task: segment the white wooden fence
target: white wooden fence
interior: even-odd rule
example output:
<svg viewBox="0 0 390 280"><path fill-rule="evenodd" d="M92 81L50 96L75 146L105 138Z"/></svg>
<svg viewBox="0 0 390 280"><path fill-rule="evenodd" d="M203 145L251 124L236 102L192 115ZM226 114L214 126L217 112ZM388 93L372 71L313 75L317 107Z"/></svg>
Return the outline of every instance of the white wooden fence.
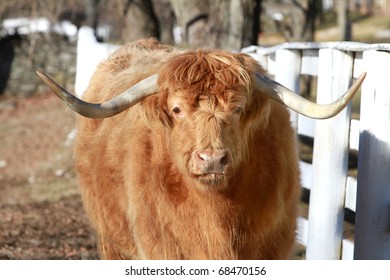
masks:
<svg viewBox="0 0 390 280"><path fill-rule="evenodd" d="M331 120L314 120L292 113L292 120L298 134L314 138L313 159L312 165L301 161L302 183L303 187L310 190L310 201L308 219L298 218L297 240L306 246L306 259L390 259L390 45L373 45L350 43L289 43L267 48L255 46L241 50L255 58L277 81L298 92L300 88L300 75L318 76L317 103L329 103L345 92L354 79L364 71L368 73L362 87L361 98L360 120L351 120L350 106ZM93 34L91 30L82 27L78 43L77 73L75 89L78 96L82 94L98 62L115 50L117 46L100 44L93 40ZM345 207L356 212L355 242L343 238L344 211ZM358 150L358 178L348 177L348 149Z"/></svg>
<svg viewBox="0 0 390 280"><path fill-rule="evenodd" d="M374 45L346 42L334 43L288 43L269 48L255 47L246 48L242 51L250 54L274 76L275 80L298 92L300 88L300 75L318 76L317 103L328 103L336 99L347 90L353 79L358 77L364 70L368 73L362 87L361 96L360 120L351 120L351 111L349 107L331 120L313 120L293 114L292 119L297 129L298 134L314 138L313 163L309 164L301 162L302 184L304 188L310 189L310 202L308 219L298 218L298 240L306 246L306 259L390 259L390 70L390 44ZM355 242L343 238L344 211L345 207L356 212ZM348 149L358 150L358 178L348 177Z"/></svg>

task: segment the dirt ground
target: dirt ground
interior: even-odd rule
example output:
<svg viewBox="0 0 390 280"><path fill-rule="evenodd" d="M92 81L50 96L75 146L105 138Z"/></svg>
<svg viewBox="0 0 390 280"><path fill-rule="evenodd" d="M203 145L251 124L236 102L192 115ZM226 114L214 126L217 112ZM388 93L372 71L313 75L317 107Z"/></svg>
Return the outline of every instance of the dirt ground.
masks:
<svg viewBox="0 0 390 280"><path fill-rule="evenodd" d="M74 130L75 126L74 114L62 104L60 100L53 95L48 93L25 99L0 99L0 259L97 259L95 241L83 208L77 184L76 175L73 168L72 151Z"/></svg>

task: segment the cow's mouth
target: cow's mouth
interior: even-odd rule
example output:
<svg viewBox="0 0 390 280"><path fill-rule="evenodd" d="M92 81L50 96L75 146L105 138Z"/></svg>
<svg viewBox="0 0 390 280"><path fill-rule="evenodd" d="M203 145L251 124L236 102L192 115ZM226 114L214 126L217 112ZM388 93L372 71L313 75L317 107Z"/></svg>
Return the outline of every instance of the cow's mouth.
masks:
<svg viewBox="0 0 390 280"><path fill-rule="evenodd" d="M194 175L202 184L214 187L218 186L222 186L226 185L226 174L224 173L209 173L205 174L194 174Z"/></svg>

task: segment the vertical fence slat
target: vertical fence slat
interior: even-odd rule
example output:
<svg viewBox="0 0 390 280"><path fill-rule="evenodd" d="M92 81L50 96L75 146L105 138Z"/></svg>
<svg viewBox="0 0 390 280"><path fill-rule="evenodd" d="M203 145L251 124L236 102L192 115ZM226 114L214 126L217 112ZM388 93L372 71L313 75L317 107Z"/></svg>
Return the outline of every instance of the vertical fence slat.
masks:
<svg viewBox="0 0 390 280"><path fill-rule="evenodd" d="M345 191L348 160L348 144L350 113L350 105L338 115L331 119L317 121L316 125L313 158L313 177L310 198L308 240L306 256L307 259L340 259L341 255L341 247L343 228L344 213ZM321 49L319 55L319 67L318 90L317 103L328 103L335 100L347 90L350 84L352 77L353 57L347 53L332 49Z"/></svg>
<svg viewBox="0 0 390 280"><path fill-rule="evenodd" d="M354 245L352 241L344 239L342 242L342 255L341 259L344 260L353 260L354 249Z"/></svg>
<svg viewBox="0 0 390 280"><path fill-rule="evenodd" d="M362 88L360 127L359 162L357 195L356 214L355 259L390 259L390 82L389 73L384 67L390 66L390 56L389 52L367 51L363 53L363 58L368 74Z"/></svg>
<svg viewBox="0 0 390 280"><path fill-rule="evenodd" d="M303 50L302 53L302 59L301 74L316 76L318 75L318 54L319 50L317 49L311 49L307 50Z"/></svg>
<svg viewBox="0 0 390 280"><path fill-rule="evenodd" d="M278 66L275 70L275 80L292 90L299 93L300 89L300 78L301 62L301 58L300 51L294 50L281 49L276 51L276 63ZM291 119L293 127L296 128L297 124L297 113L291 111Z"/></svg>

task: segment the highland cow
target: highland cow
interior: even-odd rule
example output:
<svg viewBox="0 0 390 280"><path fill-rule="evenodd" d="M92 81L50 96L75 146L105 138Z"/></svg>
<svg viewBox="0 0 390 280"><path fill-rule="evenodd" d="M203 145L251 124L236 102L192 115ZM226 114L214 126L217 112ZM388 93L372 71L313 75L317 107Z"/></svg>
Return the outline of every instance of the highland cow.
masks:
<svg viewBox="0 0 390 280"><path fill-rule="evenodd" d="M75 158L85 208L97 233L100 254L103 259L284 259L289 257L295 236L297 211L300 189L300 179L295 132L291 126L288 108L314 118L328 118L343 110L364 79L364 74L342 98L329 105L319 105L305 100L267 77L262 67L253 59L245 54L216 50L181 51L169 46L162 45L153 40L143 40L122 47L99 65L81 101L62 88L41 71L36 72L72 109L82 115L78 119L78 134L75 145Z"/></svg>

